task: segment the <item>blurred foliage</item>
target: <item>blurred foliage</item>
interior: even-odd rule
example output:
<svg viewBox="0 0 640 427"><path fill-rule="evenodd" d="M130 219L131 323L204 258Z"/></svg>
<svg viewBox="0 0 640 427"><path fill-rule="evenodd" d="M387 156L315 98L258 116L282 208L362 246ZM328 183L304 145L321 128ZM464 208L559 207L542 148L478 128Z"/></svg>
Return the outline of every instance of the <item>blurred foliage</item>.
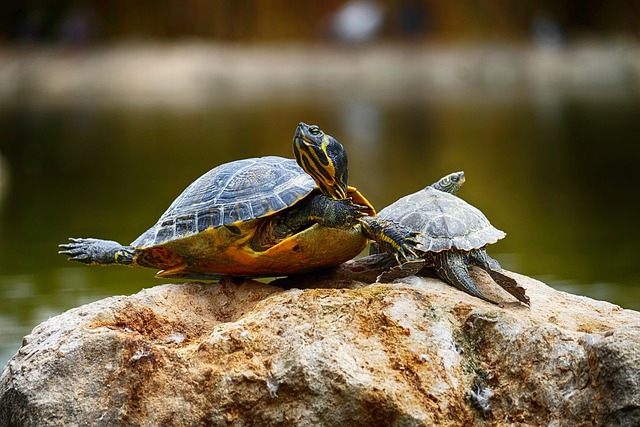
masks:
<svg viewBox="0 0 640 427"><path fill-rule="evenodd" d="M238 1L234 0L131 1L5 0L0 18L0 40L7 42L106 42L122 39L169 39L191 37L223 41L257 42L262 41L307 41L329 37L329 26L332 16L349 2L337 0L318 2L303 2L295 0ZM448 41L457 40L489 40L499 38L522 40L531 36L533 26L542 19L553 23L569 38L576 36L623 35L640 38L640 2L621 0L520 1L494 0L464 0L453 2L445 0L367 0L380 10L384 17L384 23L379 35L386 39L407 39Z"/></svg>

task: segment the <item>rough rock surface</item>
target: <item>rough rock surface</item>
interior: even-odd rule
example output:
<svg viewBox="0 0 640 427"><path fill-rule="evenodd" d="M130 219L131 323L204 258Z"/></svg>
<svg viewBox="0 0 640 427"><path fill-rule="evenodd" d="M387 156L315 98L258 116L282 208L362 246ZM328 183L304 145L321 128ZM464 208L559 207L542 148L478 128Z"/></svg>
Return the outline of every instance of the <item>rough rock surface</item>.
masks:
<svg viewBox="0 0 640 427"><path fill-rule="evenodd" d="M157 286L126 297L112 297L71 310L36 327L0 376L0 425L92 425L335 426L523 426L640 425L640 314L608 303L558 292L535 280L511 273L527 290L532 307L507 302L500 307L483 302L432 278L411 277L394 284L355 285L348 289L283 289L250 281L237 285L192 283Z"/></svg>

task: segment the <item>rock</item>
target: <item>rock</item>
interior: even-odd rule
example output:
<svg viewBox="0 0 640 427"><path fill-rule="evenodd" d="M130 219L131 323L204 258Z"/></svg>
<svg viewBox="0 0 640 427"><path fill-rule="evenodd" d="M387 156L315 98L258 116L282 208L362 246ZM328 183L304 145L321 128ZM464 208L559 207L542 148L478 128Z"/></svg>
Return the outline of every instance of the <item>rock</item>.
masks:
<svg viewBox="0 0 640 427"><path fill-rule="evenodd" d="M353 282L350 289L311 288L287 290L254 282L211 284L192 283L157 286L127 297L112 297L68 311L36 327L0 375L0 425L72 425L355 426L631 425L640 425L640 314L611 304L553 290L537 280L507 272L525 288L531 300L530 308L515 302L498 307L472 297L434 278L409 277L401 283L368 285Z"/></svg>

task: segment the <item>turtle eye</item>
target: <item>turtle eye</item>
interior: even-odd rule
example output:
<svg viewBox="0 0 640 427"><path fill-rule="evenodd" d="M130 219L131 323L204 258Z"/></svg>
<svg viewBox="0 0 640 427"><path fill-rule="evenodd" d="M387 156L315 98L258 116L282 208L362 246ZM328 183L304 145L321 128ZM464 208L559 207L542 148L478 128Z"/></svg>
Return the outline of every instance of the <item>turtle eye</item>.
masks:
<svg viewBox="0 0 640 427"><path fill-rule="evenodd" d="M318 126L311 126L309 129L309 133L313 136L317 136L321 134L321 132L322 132Z"/></svg>

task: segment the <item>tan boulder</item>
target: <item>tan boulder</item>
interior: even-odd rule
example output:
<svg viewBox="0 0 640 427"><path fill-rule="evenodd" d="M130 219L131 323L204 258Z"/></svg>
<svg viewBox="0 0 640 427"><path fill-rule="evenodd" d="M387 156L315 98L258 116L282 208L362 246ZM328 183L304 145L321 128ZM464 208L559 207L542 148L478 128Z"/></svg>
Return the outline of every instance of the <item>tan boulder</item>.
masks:
<svg viewBox="0 0 640 427"><path fill-rule="evenodd" d="M157 286L130 296L112 297L71 310L36 326L0 376L0 426L20 425L325 426L365 426L640 425L640 314L611 304L556 291L533 279L508 273L524 286L531 300L530 308L514 302L498 307L469 296L436 279L413 276L395 284L351 284L351 288L284 289L255 282L212 284L191 283Z"/></svg>

